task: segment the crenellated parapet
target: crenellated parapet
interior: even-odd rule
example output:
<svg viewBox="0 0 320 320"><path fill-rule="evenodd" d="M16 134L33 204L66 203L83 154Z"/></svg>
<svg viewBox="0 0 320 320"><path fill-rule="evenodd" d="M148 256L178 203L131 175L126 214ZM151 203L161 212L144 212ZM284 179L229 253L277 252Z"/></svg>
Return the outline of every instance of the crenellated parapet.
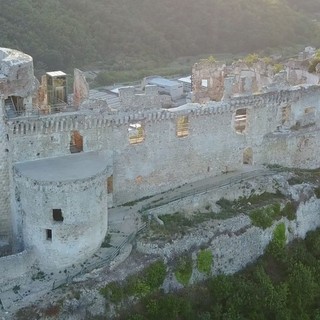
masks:
<svg viewBox="0 0 320 320"><path fill-rule="evenodd" d="M304 96L316 93L320 93L320 86L316 85L307 87L298 87L288 90L243 96L235 97L228 101L215 102L213 101L204 104L194 103L190 103L178 108L166 109L139 109L131 108L125 112L120 112L113 115L108 114L80 113L62 113L45 116L41 116L37 118L26 118L14 119L7 122L10 134L17 135L49 134L53 133L84 129L104 128L105 127L126 125L136 121L153 122L174 119L182 115L204 115L219 116L220 114L233 112L237 109L246 107L257 108L266 108L276 105L280 105L296 102ZM145 103L145 97L149 95L152 96L151 92L155 92L152 85L145 95L135 95L132 89L125 88L121 94L127 97L127 102L129 99L137 99Z"/></svg>

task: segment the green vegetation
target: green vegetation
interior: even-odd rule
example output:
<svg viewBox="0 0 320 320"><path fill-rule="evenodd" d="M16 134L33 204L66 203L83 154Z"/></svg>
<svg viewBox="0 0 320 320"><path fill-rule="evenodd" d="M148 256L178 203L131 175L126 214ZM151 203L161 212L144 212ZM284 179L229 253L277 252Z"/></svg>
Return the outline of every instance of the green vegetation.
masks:
<svg viewBox="0 0 320 320"><path fill-rule="evenodd" d="M285 231L286 233L286 228L284 223L279 223L275 228L273 232L273 238L269 244L267 248L267 252L268 252L274 257L280 259L284 255L283 250L285 249L286 241L286 236Z"/></svg>
<svg viewBox="0 0 320 320"><path fill-rule="evenodd" d="M104 240L101 245L102 248L107 248L111 247L111 244L110 243L112 235L109 233L105 236Z"/></svg>
<svg viewBox="0 0 320 320"><path fill-rule="evenodd" d="M200 212L198 211L188 215L180 212L176 212L172 214L161 215L159 218L164 222L163 226L154 220L152 220L147 231L144 233L143 237L153 240L169 240L185 234L191 229L200 223L214 219L220 219L222 220L231 218L238 214L243 213L249 214L253 224L264 229L271 226L274 221L279 219L282 217L286 217L290 220L294 220L296 209L294 204L287 200L284 208L280 211L280 203L283 203L287 199L280 192L274 193L263 192L262 194L253 194L248 197L241 197L233 201L223 198L219 199L216 203L221 207L220 213L210 212ZM211 205L206 205L204 210L211 210Z"/></svg>
<svg viewBox="0 0 320 320"><path fill-rule="evenodd" d="M248 66L252 66L255 63L259 61L259 55L255 53L247 55L244 59L244 61Z"/></svg>
<svg viewBox="0 0 320 320"><path fill-rule="evenodd" d="M274 73L276 74L283 70L284 70L284 65L282 64L276 63L278 64L274 64L273 69Z"/></svg>
<svg viewBox="0 0 320 320"><path fill-rule="evenodd" d="M173 294L153 294L145 297L136 306L131 306L127 313L122 314L118 319L161 320L223 320L230 319L263 320L286 319L290 320L301 319L319 319L320 313L320 230L308 233L305 240L296 240L289 246L285 246L285 226L281 222L274 230L273 239L267 249L265 255L254 264L235 275L218 275L201 284L186 288Z"/></svg>
<svg viewBox="0 0 320 320"><path fill-rule="evenodd" d="M212 251L208 250L200 250L197 257L197 267L199 271L208 275L211 273L211 269L213 261L213 258Z"/></svg>
<svg viewBox="0 0 320 320"><path fill-rule="evenodd" d="M80 67L90 63L96 63L90 67L97 69L105 68L109 73L117 70L136 72L145 68L153 68L177 57L211 53L217 54L224 52L238 53L243 52L255 52L267 47L271 48L288 46L309 44L317 46L319 42L319 26L309 17L320 10L317 0L300 1L296 0L277 0L273 1L257 0L229 0L219 1L205 0L198 2L190 0L162 1L148 0L127 1L77 0L13 0L1 2L0 20L1 24L0 37L2 46L20 49L32 55L38 70L67 69L75 66ZM129 74L126 79L135 78ZM112 80L99 79L103 82ZM108 77L105 73L101 78Z"/></svg>
<svg viewBox="0 0 320 320"><path fill-rule="evenodd" d="M183 285L186 286L188 285L192 274L192 258L189 256L183 256L181 257L180 257L177 263L177 265L175 269L175 275L178 282Z"/></svg>
<svg viewBox="0 0 320 320"><path fill-rule="evenodd" d="M316 67L320 62L320 51L318 50L315 57L311 60L308 70L311 74L312 73L316 72Z"/></svg>
<svg viewBox="0 0 320 320"><path fill-rule="evenodd" d="M281 204L277 203L265 207L253 210L250 214L250 218L252 222L252 224L258 227L265 229L272 226L273 223L275 219L277 219L280 215L280 205Z"/></svg>
<svg viewBox="0 0 320 320"><path fill-rule="evenodd" d="M319 184L320 178L320 168L312 169L306 169L292 168L284 167L277 165L268 165L269 168L274 171L283 172L288 172L292 173L292 177L287 182L291 185L297 184L308 183Z"/></svg>
<svg viewBox="0 0 320 320"><path fill-rule="evenodd" d="M122 301L130 296L133 296L141 298L154 292L159 289L163 282L165 278L166 272L166 267L163 261L156 261L144 269L140 274L136 275L129 276L124 283L114 282L109 283L108 285L100 289L100 294L104 296L108 300L116 304L120 303Z"/></svg>
<svg viewBox="0 0 320 320"><path fill-rule="evenodd" d="M296 216L296 207L293 202L289 201L285 205L281 211L280 203L276 203L265 207L256 209L252 211L251 211L249 215L253 225L265 229L272 226L272 225L275 220L279 220L282 217L287 217L288 220L294 220Z"/></svg>
<svg viewBox="0 0 320 320"><path fill-rule="evenodd" d="M45 279L45 273L42 271L38 271L37 273L32 275L32 277L31 277L33 281L38 280L42 281L43 280Z"/></svg>
<svg viewBox="0 0 320 320"><path fill-rule="evenodd" d="M319 199L320 197L320 187L316 187L314 190L314 192L317 198Z"/></svg>

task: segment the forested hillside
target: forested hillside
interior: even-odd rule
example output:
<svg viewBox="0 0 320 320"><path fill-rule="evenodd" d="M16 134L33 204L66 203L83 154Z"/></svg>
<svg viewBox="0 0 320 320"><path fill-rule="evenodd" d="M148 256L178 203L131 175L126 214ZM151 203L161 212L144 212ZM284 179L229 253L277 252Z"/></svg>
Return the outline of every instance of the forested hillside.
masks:
<svg viewBox="0 0 320 320"><path fill-rule="evenodd" d="M0 46L17 48L32 55L38 68L51 69L77 66L81 67L88 63L101 61L110 65L116 60L118 67L127 68L126 63L133 60L148 61L162 61L180 56L193 55L204 53L234 52L250 52L267 47L287 46L299 43L300 44L319 45L319 28L308 15L311 11L313 15L316 10L320 10L318 0L299 1L295 0L203 0L199 1L187 0L116 0L12 0L0 2Z"/></svg>

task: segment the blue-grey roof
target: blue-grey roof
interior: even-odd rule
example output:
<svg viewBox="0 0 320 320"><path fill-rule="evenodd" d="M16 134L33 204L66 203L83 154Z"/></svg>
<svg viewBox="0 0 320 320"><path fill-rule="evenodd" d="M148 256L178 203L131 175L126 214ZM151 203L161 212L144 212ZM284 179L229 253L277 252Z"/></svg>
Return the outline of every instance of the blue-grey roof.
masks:
<svg viewBox="0 0 320 320"><path fill-rule="evenodd" d="M153 78L148 80L148 83L151 84L163 86L168 86L168 87L172 86L176 86L181 84L180 83L176 81L170 80L164 78L158 77L160 78Z"/></svg>

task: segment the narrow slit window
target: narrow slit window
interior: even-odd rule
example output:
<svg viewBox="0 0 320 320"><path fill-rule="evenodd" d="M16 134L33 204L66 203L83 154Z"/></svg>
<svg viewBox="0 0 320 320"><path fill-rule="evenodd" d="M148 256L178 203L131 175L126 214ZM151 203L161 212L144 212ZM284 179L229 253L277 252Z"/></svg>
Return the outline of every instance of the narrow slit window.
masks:
<svg viewBox="0 0 320 320"><path fill-rule="evenodd" d="M282 124L284 124L290 120L291 112L291 106L284 106L286 107L282 107Z"/></svg>
<svg viewBox="0 0 320 320"><path fill-rule="evenodd" d="M52 241L52 230L50 229L46 229L46 238L48 241Z"/></svg>
<svg viewBox="0 0 320 320"><path fill-rule="evenodd" d="M113 175L111 175L111 176L107 178L107 193L109 194L113 193Z"/></svg>
<svg viewBox="0 0 320 320"><path fill-rule="evenodd" d="M189 121L188 116L181 116L182 117L178 117L177 121L176 134L178 137L184 137L189 135Z"/></svg>
<svg viewBox="0 0 320 320"><path fill-rule="evenodd" d="M129 126L128 131L130 144L137 144L143 142L145 138L145 132L143 124L139 122L135 122L137 123L131 123Z"/></svg>
<svg viewBox="0 0 320 320"><path fill-rule="evenodd" d="M52 212L53 216L53 220L59 222L63 222L64 219L62 214L62 210L60 209L53 209Z"/></svg>
<svg viewBox="0 0 320 320"><path fill-rule="evenodd" d="M234 127L237 133L241 133L240 134L244 132L247 126L247 109L239 109L237 110L236 110Z"/></svg>

